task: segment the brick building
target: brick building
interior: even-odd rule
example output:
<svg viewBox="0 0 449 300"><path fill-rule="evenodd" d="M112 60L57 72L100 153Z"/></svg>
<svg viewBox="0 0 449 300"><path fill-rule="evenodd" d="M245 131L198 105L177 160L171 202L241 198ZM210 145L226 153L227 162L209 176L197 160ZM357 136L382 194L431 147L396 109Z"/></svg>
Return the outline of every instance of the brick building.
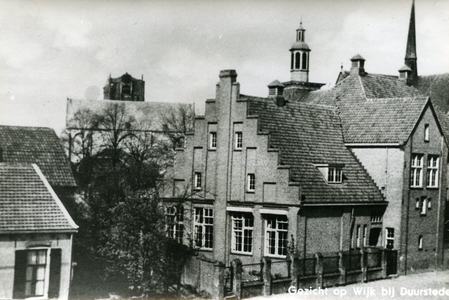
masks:
<svg viewBox="0 0 449 300"><path fill-rule="evenodd" d="M103 89L104 93L104 99L111 100L136 101L145 101L145 82L142 75L141 79L137 79L133 77L127 73L126 73L119 77L115 78L109 77L106 84Z"/></svg>
<svg viewBox="0 0 449 300"><path fill-rule="evenodd" d="M172 184L164 192L173 225L169 230L169 235L187 244L192 243L201 256L229 265L236 257L244 264L258 263L264 257L280 260L287 258L287 254L293 252L304 258L314 254L379 247L397 251L398 257L390 263L398 266L399 273L439 269L443 264L443 236L447 183L447 122L444 114L436 104L447 101L443 92L435 102L429 96L430 90L440 90L447 75L419 76L417 72L413 3L405 66L399 69L399 76L371 74L365 70L365 61L361 55L353 56L351 71L341 71L335 87L329 90L319 90L322 84L308 82L310 49L303 39L305 30L301 25L296 34L296 40L291 49L291 81L282 83L276 80L268 85L268 98L259 98L240 94L236 71L221 70L215 99L206 100L206 114L195 119L195 131L186 137L186 148L179 150L173 167L165 174Z"/></svg>

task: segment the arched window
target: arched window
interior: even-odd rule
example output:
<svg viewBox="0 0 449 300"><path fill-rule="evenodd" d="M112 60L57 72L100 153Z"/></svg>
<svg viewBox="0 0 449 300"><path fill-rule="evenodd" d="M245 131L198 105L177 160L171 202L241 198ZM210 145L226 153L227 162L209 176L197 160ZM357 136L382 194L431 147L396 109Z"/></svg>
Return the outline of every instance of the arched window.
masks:
<svg viewBox="0 0 449 300"><path fill-rule="evenodd" d="M300 54L298 51L295 55L295 69L299 69L300 67Z"/></svg>
<svg viewBox="0 0 449 300"><path fill-rule="evenodd" d="M294 54L292 51L291 58L291 69L295 68L294 67Z"/></svg>
<svg viewBox="0 0 449 300"><path fill-rule="evenodd" d="M298 31L298 41L302 41L302 32L300 31Z"/></svg>
<svg viewBox="0 0 449 300"><path fill-rule="evenodd" d="M302 55L302 69L305 70L307 69L307 54L305 51Z"/></svg>
<svg viewBox="0 0 449 300"><path fill-rule="evenodd" d="M124 85L122 88L122 99L128 99L130 96L130 86L128 85Z"/></svg>

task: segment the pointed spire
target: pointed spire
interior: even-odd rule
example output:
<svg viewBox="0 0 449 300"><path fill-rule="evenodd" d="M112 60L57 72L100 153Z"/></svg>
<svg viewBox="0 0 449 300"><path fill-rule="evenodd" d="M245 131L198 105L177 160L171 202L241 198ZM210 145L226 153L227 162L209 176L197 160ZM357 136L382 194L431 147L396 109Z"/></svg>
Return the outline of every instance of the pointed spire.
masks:
<svg viewBox="0 0 449 300"><path fill-rule="evenodd" d="M412 78L413 80L417 78L418 74L417 69L417 61L416 40L415 17L415 5L414 0L413 0L412 5L410 19L408 35L407 42L405 58L405 63L412 71Z"/></svg>

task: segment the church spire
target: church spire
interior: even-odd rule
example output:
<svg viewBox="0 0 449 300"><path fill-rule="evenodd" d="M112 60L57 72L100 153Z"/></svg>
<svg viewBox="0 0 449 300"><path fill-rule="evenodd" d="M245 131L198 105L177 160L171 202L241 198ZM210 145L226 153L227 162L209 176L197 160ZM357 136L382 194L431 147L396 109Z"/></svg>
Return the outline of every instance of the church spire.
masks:
<svg viewBox="0 0 449 300"><path fill-rule="evenodd" d="M418 77L417 64L416 38L415 21L415 11L414 0L413 0L412 5L410 19L406 50L405 61L405 65L406 65L412 70L411 79L414 80Z"/></svg>

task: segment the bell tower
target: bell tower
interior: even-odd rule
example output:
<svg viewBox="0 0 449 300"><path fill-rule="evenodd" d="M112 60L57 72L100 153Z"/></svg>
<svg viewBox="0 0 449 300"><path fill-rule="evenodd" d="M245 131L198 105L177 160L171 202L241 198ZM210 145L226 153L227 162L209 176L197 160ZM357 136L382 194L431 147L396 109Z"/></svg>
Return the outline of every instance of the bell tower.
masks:
<svg viewBox="0 0 449 300"><path fill-rule="evenodd" d="M290 50L291 54L291 81L309 82L309 61L310 49L305 42L305 31L306 31L303 27L301 22L299 27L296 31L296 42L292 46Z"/></svg>

